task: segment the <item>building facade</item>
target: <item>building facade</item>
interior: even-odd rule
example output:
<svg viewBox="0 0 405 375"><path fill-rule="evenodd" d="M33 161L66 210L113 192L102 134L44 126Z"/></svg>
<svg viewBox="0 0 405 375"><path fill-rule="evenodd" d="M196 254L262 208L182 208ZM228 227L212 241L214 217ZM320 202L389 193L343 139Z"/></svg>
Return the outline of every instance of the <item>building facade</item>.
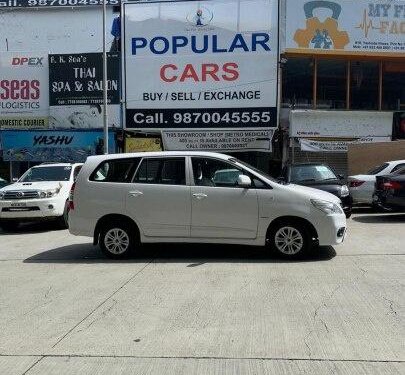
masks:
<svg viewBox="0 0 405 375"><path fill-rule="evenodd" d="M273 132L274 136L267 152L230 149L229 153L236 152L238 156L274 174L278 173L282 163L290 161L313 161L328 162L341 173L347 172L347 146L352 142L380 142L405 137L405 1L349 0L320 1L300 0L267 0L266 4L277 10L279 62L278 129ZM53 136L70 137L81 132L88 132L88 137L76 137L89 140L89 146L83 156L100 151L100 135L102 124L101 88L102 12L100 4L92 6L35 6L33 1L16 0L0 4L0 52L3 57L0 67L1 81L9 81L39 81L41 86L41 99L24 100L38 107L30 114L18 103L17 110L3 94L0 100L0 139L4 138L0 174L7 175L19 176L30 165L58 155L56 146L50 151L35 149L33 144L13 145L11 140L18 139L12 132L32 132L25 139L33 140L35 136ZM159 131L148 135L133 129L124 134L119 130L122 125L120 62L109 68L117 74L109 77L109 117L113 140L112 149L116 150L115 140L126 140L128 151L155 149L171 147L169 142L163 145ZM111 0L108 9L108 48L120 58L120 11L118 0ZM242 14L252 23L257 16L247 14L253 0L231 1L228 6L237 7L237 28L243 21ZM44 71L29 65L40 59L49 74L39 77ZM63 157L69 158L69 153L64 145ZM82 149L84 144L73 145L71 149ZM200 3L209 8L208 2ZM206 134L215 138L215 133Z"/></svg>

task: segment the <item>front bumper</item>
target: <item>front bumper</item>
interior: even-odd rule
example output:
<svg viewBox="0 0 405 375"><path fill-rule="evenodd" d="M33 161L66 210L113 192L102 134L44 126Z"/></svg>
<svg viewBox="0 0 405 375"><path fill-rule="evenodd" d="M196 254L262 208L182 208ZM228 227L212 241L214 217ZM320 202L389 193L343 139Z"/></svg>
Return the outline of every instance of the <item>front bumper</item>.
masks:
<svg viewBox="0 0 405 375"><path fill-rule="evenodd" d="M16 220L20 221L39 220L50 218L48 219L59 217L64 214L65 206L65 200L55 197L53 198L25 200L0 200L0 221L7 221Z"/></svg>
<svg viewBox="0 0 405 375"><path fill-rule="evenodd" d="M339 245L344 242L347 232L347 225L346 218L345 214L339 214L335 215L325 215L317 220L317 221L314 225L317 231L319 244L321 246Z"/></svg>

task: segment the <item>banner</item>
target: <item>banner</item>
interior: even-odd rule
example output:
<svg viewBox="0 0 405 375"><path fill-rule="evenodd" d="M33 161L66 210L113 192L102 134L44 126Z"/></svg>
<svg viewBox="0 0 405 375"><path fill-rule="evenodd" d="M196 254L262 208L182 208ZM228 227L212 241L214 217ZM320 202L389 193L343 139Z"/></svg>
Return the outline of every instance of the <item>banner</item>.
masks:
<svg viewBox="0 0 405 375"><path fill-rule="evenodd" d="M0 55L0 129L25 129L48 128L49 105L48 86L48 59L47 55L38 53L18 53L2 52Z"/></svg>
<svg viewBox="0 0 405 375"><path fill-rule="evenodd" d="M274 129L253 129L251 130L225 130L173 131L162 131L162 138L165 151L205 151L224 152L232 150L243 151L259 151L272 152L272 139L274 135Z"/></svg>
<svg viewBox="0 0 405 375"><path fill-rule="evenodd" d="M289 133L290 137L297 138L348 138L382 137L391 139L392 135L393 121L393 112L363 111L331 111L309 110L293 110L290 114L290 126Z"/></svg>
<svg viewBox="0 0 405 375"><path fill-rule="evenodd" d="M62 162L84 162L88 156L98 153L103 153L103 131L84 131L80 132L64 131L2 131L3 157L4 161L9 161ZM109 137L109 148L110 152L115 152L114 132L110 132Z"/></svg>
<svg viewBox="0 0 405 375"><path fill-rule="evenodd" d="M138 137L132 138L125 138L125 152L128 153L143 152L147 152L162 151L161 141L160 137L152 137L142 138Z"/></svg>
<svg viewBox="0 0 405 375"><path fill-rule="evenodd" d="M378 55L385 54L395 56L405 56L405 0L341 0L325 1L287 0L286 41L286 52L299 53L341 54Z"/></svg>
<svg viewBox="0 0 405 375"><path fill-rule="evenodd" d="M97 6L101 7L104 1L104 0L0 0L0 8L33 8L37 7L41 8L52 7L76 7ZM119 6L122 0L105 0L107 5L112 6Z"/></svg>
<svg viewBox="0 0 405 375"><path fill-rule="evenodd" d="M103 127L103 61L101 53L89 53L85 54L69 54L49 55L49 74L50 128L94 129ZM119 76L119 54L107 54L108 74L107 84L108 96L108 118L110 127L120 127L120 99Z"/></svg>
<svg viewBox="0 0 405 375"><path fill-rule="evenodd" d="M125 72L126 128L131 129L219 128L276 127L278 46L278 0L218 0L214 1L186 1L143 3L123 3Z"/></svg>
<svg viewBox="0 0 405 375"><path fill-rule="evenodd" d="M299 139L301 151L314 152L330 152L347 153L349 144L365 143L386 142L390 141L390 138L380 137L378 138L371 137L367 138L362 138L355 140L343 140L323 141L304 139Z"/></svg>

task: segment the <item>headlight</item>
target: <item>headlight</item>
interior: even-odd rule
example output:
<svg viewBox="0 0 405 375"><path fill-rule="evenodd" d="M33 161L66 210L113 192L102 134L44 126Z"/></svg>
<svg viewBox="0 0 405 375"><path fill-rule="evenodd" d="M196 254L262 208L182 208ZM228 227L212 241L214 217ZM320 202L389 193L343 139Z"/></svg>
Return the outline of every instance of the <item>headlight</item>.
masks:
<svg viewBox="0 0 405 375"><path fill-rule="evenodd" d="M320 200L311 200L312 205L318 209L326 214L342 214L343 212L342 208L338 205L334 203L326 201Z"/></svg>
<svg viewBox="0 0 405 375"><path fill-rule="evenodd" d="M60 190L61 189L52 189L54 190L41 191L39 196L41 197L39 198L50 198L58 194Z"/></svg>
<svg viewBox="0 0 405 375"><path fill-rule="evenodd" d="M341 191L340 193L341 197L347 197L349 194L349 190L347 186L348 185L345 185L341 186Z"/></svg>

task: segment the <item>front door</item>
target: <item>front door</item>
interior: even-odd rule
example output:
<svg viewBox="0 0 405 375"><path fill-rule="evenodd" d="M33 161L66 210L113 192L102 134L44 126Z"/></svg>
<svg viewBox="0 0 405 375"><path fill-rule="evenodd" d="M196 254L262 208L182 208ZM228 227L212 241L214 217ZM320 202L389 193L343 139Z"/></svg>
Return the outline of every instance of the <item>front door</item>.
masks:
<svg viewBox="0 0 405 375"><path fill-rule="evenodd" d="M145 236L158 237L190 237L191 206L190 187L186 183L186 178L185 157L157 158L150 157L148 158L143 158L136 173L133 181L128 187L126 202L126 208L130 215L136 220Z"/></svg>
<svg viewBox="0 0 405 375"><path fill-rule="evenodd" d="M249 189L237 186L238 175L245 174L241 169L225 161L213 158L193 157L192 162L194 184L191 188L192 214L191 223L191 237L198 238L218 238L253 239L257 237L258 221L258 199L256 189L253 188Z"/></svg>

